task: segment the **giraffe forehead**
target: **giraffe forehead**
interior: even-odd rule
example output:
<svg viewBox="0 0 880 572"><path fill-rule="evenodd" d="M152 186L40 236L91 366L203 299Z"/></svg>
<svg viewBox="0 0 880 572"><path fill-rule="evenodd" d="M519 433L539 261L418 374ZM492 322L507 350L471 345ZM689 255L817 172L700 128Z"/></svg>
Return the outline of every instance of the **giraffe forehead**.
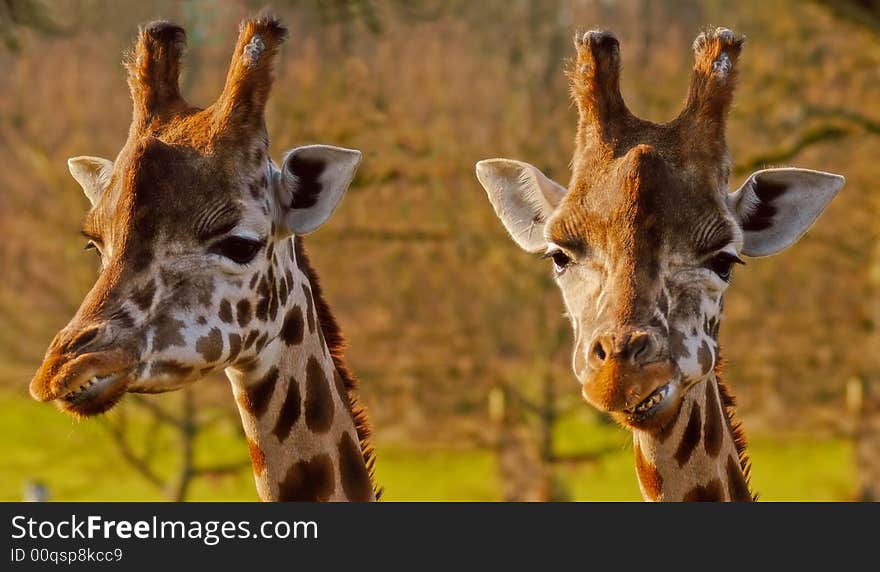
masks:
<svg viewBox="0 0 880 572"><path fill-rule="evenodd" d="M185 144L168 144L154 138L142 142L132 150L124 149L119 157L106 195L88 215L83 229L95 230L95 234L112 235L105 240L120 239L143 246L155 244L159 240L182 241L203 240L230 230L243 220L257 228L269 209L261 208L252 188L255 184L262 187L261 199L265 204L269 199L265 160L260 163L236 160L218 153L210 154Z"/></svg>
<svg viewBox="0 0 880 572"><path fill-rule="evenodd" d="M568 193L548 225L547 238L555 244L581 246L585 252L599 250L611 258L634 258L643 264L665 256L701 254L723 242L733 240L735 230L724 200L724 191L716 188L711 178L667 158L648 145L639 145L593 174L575 177Z"/></svg>

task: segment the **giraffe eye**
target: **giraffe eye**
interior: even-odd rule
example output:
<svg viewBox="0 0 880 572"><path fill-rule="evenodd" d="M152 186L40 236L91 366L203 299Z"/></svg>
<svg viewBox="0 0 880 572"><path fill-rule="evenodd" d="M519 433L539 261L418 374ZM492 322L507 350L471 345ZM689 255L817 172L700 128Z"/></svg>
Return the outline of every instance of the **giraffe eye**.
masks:
<svg viewBox="0 0 880 572"><path fill-rule="evenodd" d="M553 259L554 269L557 274L561 274L571 263L571 258L561 250L556 250L552 252L547 254L546 257Z"/></svg>
<svg viewBox="0 0 880 572"><path fill-rule="evenodd" d="M252 261L263 245L261 241L254 240L236 236L230 236L211 246L209 252L223 256L239 264L243 265Z"/></svg>
<svg viewBox="0 0 880 572"><path fill-rule="evenodd" d="M92 240L88 240L83 249L87 251L90 250L96 252L99 257L103 256L101 250L96 242Z"/></svg>
<svg viewBox="0 0 880 572"><path fill-rule="evenodd" d="M729 282L731 276L733 264L745 264L738 256L725 252L721 252L711 258L708 262L707 267L719 276L724 282Z"/></svg>

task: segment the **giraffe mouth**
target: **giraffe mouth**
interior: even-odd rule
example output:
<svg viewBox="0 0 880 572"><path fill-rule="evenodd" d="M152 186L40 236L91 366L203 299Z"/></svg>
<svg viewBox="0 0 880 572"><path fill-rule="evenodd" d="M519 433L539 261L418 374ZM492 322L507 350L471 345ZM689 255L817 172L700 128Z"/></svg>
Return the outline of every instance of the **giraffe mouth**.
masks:
<svg viewBox="0 0 880 572"><path fill-rule="evenodd" d="M668 405L674 401L674 397L677 392L674 387L672 381L656 389L644 399L632 407L623 410L627 421L632 424L640 424L652 418L667 409Z"/></svg>
<svg viewBox="0 0 880 572"><path fill-rule="evenodd" d="M114 406L124 394L129 381L128 372L125 371L107 375L94 375L84 380L77 386L61 396L56 400L62 410L77 416L90 416L105 412Z"/></svg>

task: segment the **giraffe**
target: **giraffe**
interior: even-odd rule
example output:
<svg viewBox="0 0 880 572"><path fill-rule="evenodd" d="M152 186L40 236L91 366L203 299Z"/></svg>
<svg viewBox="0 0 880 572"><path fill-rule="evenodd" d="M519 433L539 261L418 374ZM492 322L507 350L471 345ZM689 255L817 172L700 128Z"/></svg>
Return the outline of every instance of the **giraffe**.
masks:
<svg viewBox="0 0 880 572"><path fill-rule="evenodd" d="M731 163L725 140L725 124L737 77L737 64L744 38L723 27L701 33L694 42L695 62L684 108L673 121L657 124L637 118L627 108L619 91L620 57L618 40L606 31L590 31L575 37L576 58L567 72L579 117L569 188L561 186L527 163L505 159L479 161L475 171L504 227L522 249L551 259L574 335L572 366L586 401L632 431L636 470L642 497L649 501L750 501L757 497L751 492L745 438L734 416L734 399L722 380L718 335L725 293L735 264L743 264L741 257L772 256L800 239L844 184L843 176L791 167L755 171L737 191L727 192Z"/></svg>
<svg viewBox="0 0 880 572"><path fill-rule="evenodd" d="M127 141L115 160L80 156L69 160L70 171L92 204L81 231L101 259L100 275L73 318L55 337L30 385L32 396L77 417L96 415L111 409L126 393L158 393L180 389L217 370L225 370L235 396L249 450L258 496L265 501L376 500L368 419L355 394L355 379L343 361L343 340L306 253L302 236L318 228L332 214L351 182L361 158L359 151L324 145L310 145L289 150L278 167L269 157L264 110L271 86L273 61L288 32L275 17L261 16L243 21L222 94L205 110L190 105L181 97L178 81L186 38L184 29L164 20L142 27L126 63L134 113Z"/></svg>

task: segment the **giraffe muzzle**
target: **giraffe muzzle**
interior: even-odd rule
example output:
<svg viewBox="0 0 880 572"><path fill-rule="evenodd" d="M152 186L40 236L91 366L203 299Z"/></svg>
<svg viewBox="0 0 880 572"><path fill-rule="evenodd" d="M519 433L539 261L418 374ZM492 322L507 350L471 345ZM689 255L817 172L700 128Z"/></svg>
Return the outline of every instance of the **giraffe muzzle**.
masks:
<svg viewBox="0 0 880 572"><path fill-rule="evenodd" d="M30 393L36 400L45 402L54 401L61 410L76 416L89 416L104 412L114 406L126 391L135 362L128 351L121 349L115 349L109 351L86 353L81 355L59 354L49 354L30 383Z"/></svg>

